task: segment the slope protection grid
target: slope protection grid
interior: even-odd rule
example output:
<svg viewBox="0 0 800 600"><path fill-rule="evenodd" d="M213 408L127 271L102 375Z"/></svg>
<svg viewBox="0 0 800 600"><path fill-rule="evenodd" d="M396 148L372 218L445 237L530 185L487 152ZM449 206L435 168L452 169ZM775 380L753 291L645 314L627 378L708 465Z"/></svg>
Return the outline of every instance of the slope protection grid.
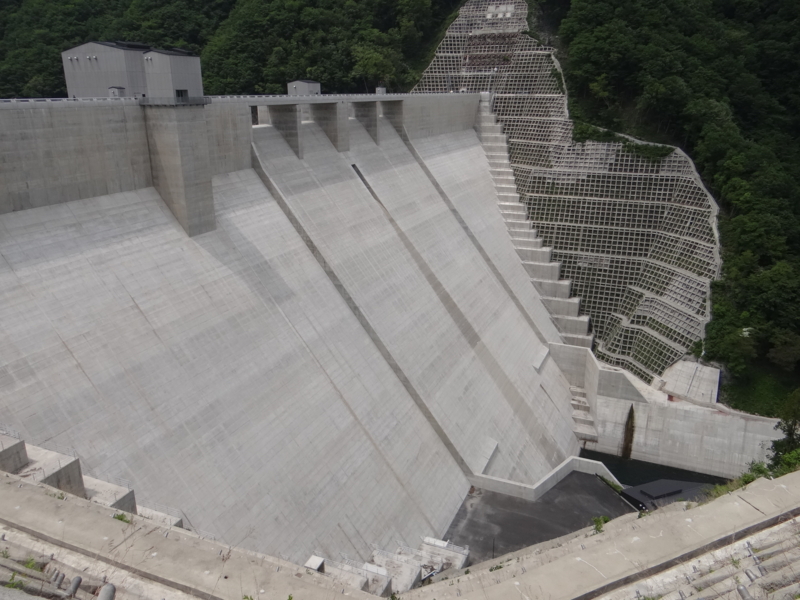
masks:
<svg viewBox="0 0 800 600"><path fill-rule="evenodd" d="M560 277L572 281L572 293L580 298L582 312L592 317L598 358L610 364L622 366L648 383L683 355L703 334L710 316L710 281L718 275L720 264L716 203L703 185L690 159L678 148L662 159L650 159L636 153L636 145L590 141L574 143L561 70L552 48L542 46L527 34L527 3L519 0L499 5L488 0L470 0L461 8L414 93L492 92L492 109L507 139L516 190L533 227L560 266Z"/></svg>

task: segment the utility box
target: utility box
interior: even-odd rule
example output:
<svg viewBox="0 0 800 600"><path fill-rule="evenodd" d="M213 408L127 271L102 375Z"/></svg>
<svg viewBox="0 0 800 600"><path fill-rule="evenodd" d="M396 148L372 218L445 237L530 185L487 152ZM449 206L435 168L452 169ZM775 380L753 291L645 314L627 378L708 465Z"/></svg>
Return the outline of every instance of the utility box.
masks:
<svg viewBox="0 0 800 600"><path fill-rule="evenodd" d="M289 96L321 95L321 87L319 82L308 80L297 80L288 83L287 86Z"/></svg>

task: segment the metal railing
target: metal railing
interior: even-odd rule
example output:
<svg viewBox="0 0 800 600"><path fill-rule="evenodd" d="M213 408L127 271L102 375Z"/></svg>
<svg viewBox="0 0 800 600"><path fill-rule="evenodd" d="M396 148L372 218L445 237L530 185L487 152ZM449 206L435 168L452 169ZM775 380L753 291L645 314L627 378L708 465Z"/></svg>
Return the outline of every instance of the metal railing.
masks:
<svg viewBox="0 0 800 600"><path fill-rule="evenodd" d="M143 106L163 106L167 107L184 106L200 106L207 105L212 103L212 98L205 96L199 97L160 97L162 98L145 97L139 98L139 104Z"/></svg>

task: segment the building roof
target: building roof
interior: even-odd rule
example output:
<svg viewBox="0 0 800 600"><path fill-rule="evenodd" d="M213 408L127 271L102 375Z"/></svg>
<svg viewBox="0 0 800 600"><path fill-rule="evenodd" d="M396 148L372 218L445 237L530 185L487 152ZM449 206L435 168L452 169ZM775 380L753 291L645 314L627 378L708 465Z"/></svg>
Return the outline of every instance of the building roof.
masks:
<svg viewBox="0 0 800 600"><path fill-rule="evenodd" d="M122 50L131 51L139 51L143 53L154 52L171 55L182 56L197 56L188 50L183 50L178 48L166 49L161 49L155 48L147 44L137 42L117 41L90 41L65 50L66 52L90 43L102 45Z"/></svg>
<svg viewBox="0 0 800 600"><path fill-rule="evenodd" d="M319 84L319 81L300 79L302 80L296 80L288 83L295 83L299 82L313 84Z"/></svg>
<svg viewBox="0 0 800 600"><path fill-rule="evenodd" d="M198 56L190 51L177 48L169 49L170 50L163 49L151 48L144 53L148 53L152 52L169 55L195 57Z"/></svg>

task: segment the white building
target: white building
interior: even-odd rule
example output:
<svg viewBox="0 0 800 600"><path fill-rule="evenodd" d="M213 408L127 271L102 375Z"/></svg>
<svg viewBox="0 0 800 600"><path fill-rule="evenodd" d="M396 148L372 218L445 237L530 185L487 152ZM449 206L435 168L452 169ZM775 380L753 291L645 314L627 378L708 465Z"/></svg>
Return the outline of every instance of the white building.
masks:
<svg viewBox="0 0 800 600"><path fill-rule="evenodd" d="M89 42L62 52L62 61L69 97L145 97L162 98L203 96L200 58L184 50L159 50L144 44L132 42Z"/></svg>

